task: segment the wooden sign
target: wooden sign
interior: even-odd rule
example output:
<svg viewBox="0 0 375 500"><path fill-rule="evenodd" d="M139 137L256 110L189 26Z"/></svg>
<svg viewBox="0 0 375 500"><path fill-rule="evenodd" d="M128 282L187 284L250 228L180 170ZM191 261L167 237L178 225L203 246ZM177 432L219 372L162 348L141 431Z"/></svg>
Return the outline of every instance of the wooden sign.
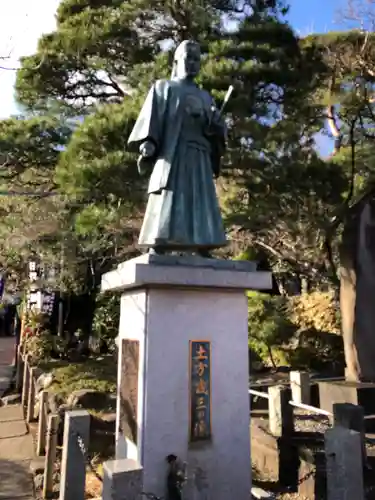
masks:
<svg viewBox="0 0 375 500"><path fill-rule="evenodd" d="M210 341L190 341L190 370L189 374L190 378L190 441L193 442L211 440L211 345Z"/></svg>
<svg viewBox="0 0 375 500"><path fill-rule="evenodd" d="M121 433L137 445L137 437L138 423L137 418L138 396L138 383L139 361L139 342L135 340L122 339L121 366L120 391L120 429Z"/></svg>

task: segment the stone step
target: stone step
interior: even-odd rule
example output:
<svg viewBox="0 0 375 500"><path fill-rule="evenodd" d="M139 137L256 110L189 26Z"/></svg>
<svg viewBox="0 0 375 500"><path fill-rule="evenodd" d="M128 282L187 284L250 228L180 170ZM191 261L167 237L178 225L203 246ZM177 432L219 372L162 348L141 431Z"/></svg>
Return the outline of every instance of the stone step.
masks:
<svg viewBox="0 0 375 500"><path fill-rule="evenodd" d="M28 432L25 422L20 420L8 422L0 422L0 440L14 438L26 435Z"/></svg>
<svg viewBox="0 0 375 500"><path fill-rule="evenodd" d="M21 405L10 405L12 406L8 406L0 407L0 423L5 422L21 420L24 420L24 416L23 409Z"/></svg>
<svg viewBox="0 0 375 500"><path fill-rule="evenodd" d="M34 447L33 439L30 433L23 436L6 438L1 440L0 455L0 463L7 461L13 461L32 460L35 454ZM0 483L1 486L1 480Z"/></svg>

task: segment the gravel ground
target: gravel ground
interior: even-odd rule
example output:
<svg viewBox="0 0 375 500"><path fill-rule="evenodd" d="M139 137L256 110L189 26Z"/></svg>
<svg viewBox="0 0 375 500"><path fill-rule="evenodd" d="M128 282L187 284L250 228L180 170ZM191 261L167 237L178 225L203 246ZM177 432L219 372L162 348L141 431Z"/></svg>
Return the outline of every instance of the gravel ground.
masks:
<svg viewBox="0 0 375 500"><path fill-rule="evenodd" d="M294 409L294 413L295 431L300 432L316 432L325 433L325 431L331 427L328 417L318 414L295 408Z"/></svg>
<svg viewBox="0 0 375 500"><path fill-rule="evenodd" d="M294 408L295 424L295 431L300 432L316 432L324 434L331 426L328 417L303 410ZM275 500L306 500L308 498L297 493L289 493L277 491L277 485L272 480L272 478L267 478L263 473L260 481L256 483L256 478L260 476L257 471L253 471L255 483L260 487L264 488L264 490L274 492L275 496ZM372 441L366 443L366 447L368 456L374 456L375 448L375 436L370 440ZM366 489L367 493L375 491L375 485L370 484ZM267 419L261 419L266 421Z"/></svg>
<svg viewBox="0 0 375 500"><path fill-rule="evenodd" d="M328 417L318 414L296 408L294 408L294 423L296 432L319 432L324 434L326 430L331 427ZM268 417L258 417L255 410L254 417L258 418L263 421L268 421Z"/></svg>

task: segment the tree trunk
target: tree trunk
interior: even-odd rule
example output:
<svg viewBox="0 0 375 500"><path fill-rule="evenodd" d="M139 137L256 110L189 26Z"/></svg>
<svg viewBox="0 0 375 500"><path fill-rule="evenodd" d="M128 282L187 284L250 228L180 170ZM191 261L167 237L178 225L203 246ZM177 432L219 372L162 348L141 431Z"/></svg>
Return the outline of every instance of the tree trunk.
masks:
<svg viewBox="0 0 375 500"><path fill-rule="evenodd" d="M269 353L269 357L272 365L275 370L277 369L276 363L275 363L273 355L271 346L267 345L267 348Z"/></svg>
<svg viewBox="0 0 375 500"><path fill-rule="evenodd" d="M346 379L352 381L366 381L375 382L375 269L375 200L367 199L359 203L345 224L340 259L341 263L340 272L340 303L342 326L342 332L344 341L346 368Z"/></svg>

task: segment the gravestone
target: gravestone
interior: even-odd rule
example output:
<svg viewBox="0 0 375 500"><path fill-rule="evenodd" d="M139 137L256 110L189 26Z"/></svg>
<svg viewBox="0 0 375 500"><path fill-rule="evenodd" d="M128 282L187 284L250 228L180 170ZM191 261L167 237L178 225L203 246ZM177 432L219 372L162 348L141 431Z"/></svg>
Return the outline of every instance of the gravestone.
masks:
<svg viewBox="0 0 375 500"><path fill-rule="evenodd" d="M221 261L201 257L147 254L123 263L115 270L104 275L102 279L102 291L122 291L119 336L119 353L116 446L116 460L133 459L143 467L143 490L164 497L168 470L167 455L176 455L181 463L186 463L187 481L183 491L187 498L214 498L220 500L231 498L248 498L251 485L251 468L249 435L248 358L248 336L247 289L259 290L270 289L272 275L268 272L257 272L255 263L248 262Z"/></svg>

